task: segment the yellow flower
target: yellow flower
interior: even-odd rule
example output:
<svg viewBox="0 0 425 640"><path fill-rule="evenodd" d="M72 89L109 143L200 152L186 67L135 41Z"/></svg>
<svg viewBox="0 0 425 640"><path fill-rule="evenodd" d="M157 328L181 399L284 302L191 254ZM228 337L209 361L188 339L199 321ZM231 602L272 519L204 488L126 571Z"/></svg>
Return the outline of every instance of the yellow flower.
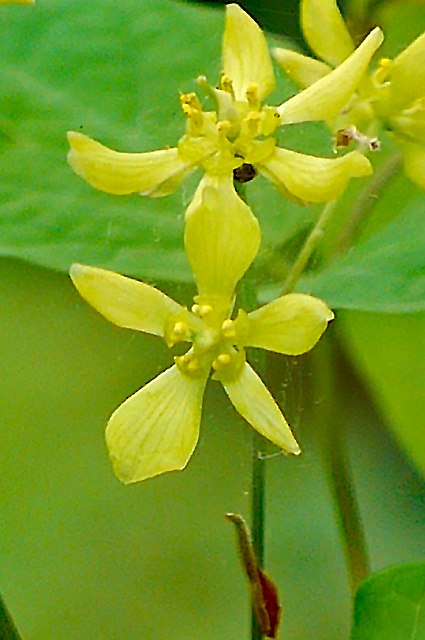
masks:
<svg viewBox="0 0 425 640"><path fill-rule="evenodd" d="M5 4L20 4L31 5L35 3L35 0L0 0L0 5Z"/></svg>
<svg viewBox="0 0 425 640"><path fill-rule="evenodd" d="M313 347L334 315L322 301L306 295L293 293L279 298L251 313L240 310L237 315L233 314L235 286L246 271L257 253L260 241L259 224L247 205L236 195L230 176L211 180L198 197L198 205L191 208L186 220L185 243L187 254L196 279L198 292L190 311L153 287L110 271L76 264L71 267L71 277L80 294L98 311L116 325L162 337L170 348L179 342L192 344L186 354L174 358L175 364L129 398L113 414L106 429L106 439L116 476L125 483L136 482L165 472L184 468L193 452L198 439L204 389L211 370L214 379L220 381L237 411L260 433L286 452L298 454L300 449L276 403L259 377L246 361L245 348L253 346L291 355L304 353Z"/></svg>
<svg viewBox="0 0 425 640"><path fill-rule="evenodd" d="M325 119L335 116L349 99L357 87L370 59L382 40L380 29L375 29L347 60L342 73L339 69L321 81L277 107L262 105L262 101L274 89L275 81L271 60L264 35L258 25L235 3L226 6L226 17L222 54L223 69L218 90L209 86L205 77L198 78L198 85L205 90L215 104L215 111L204 111L196 93L182 94L180 98L183 112L187 119L186 132L179 141L177 147L142 153L123 153L111 150L81 133L69 132L68 137L71 149L67 158L75 172L96 188L116 195L136 193L153 197L164 196L174 192L184 177L197 168L201 168L207 177L234 176L237 181L244 182L261 173L271 180L280 191L302 202L322 202L334 199L342 192L351 177L360 177L372 173L369 161L361 154L355 151L335 159L322 158L299 153L278 147L275 138L276 131L282 124Z"/></svg>
<svg viewBox="0 0 425 640"><path fill-rule="evenodd" d="M421 186L425 186L425 34L424 32L392 61L385 58L381 59L376 70L361 81L357 92L346 106L327 121L334 130L360 142L367 142L371 135L377 135L381 126L393 133L403 155L406 174ZM335 0L301 0L301 20L304 36L310 47L322 62L290 50L276 48L274 57L298 87L303 88L317 85L344 68L354 51L354 43L346 27ZM368 137L361 134L367 131Z"/></svg>

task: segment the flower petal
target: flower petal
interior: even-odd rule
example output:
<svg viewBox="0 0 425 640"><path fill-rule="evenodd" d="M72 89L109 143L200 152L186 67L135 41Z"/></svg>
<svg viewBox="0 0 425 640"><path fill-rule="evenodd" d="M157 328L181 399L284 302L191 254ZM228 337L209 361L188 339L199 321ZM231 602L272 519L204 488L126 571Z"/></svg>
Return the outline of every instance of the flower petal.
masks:
<svg viewBox="0 0 425 640"><path fill-rule="evenodd" d="M35 3L35 0L0 0L0 5L5 4L18 4L31 5Z"/></svg>
<svg viewBox="0 0 425 640"><path fill-rule="evenodd" d="M253 84L257 84L259 100L263 100L274 89L275 83L273 68L266 40L261 29L251 17L236 4L227 4L226 9L226 20L223 40L222 59L224 72L232 81L236 99L245 102L247 88Z"/></svg>
<svg viewBox="0 0 425 640"><path fill-rule="evenodd" d="M94 187L102 191L118 195L124 195L138 192L142 195L157 197L168 195L176 190L185 174L190 170L190 164L181 159L176 148L167 149L144 153L123 153L112 150L83 134L75 132L68 132L68 139L71 149L68 155L68 162L76 173Z"/></svg>
<svg viewBox="0 0 425 640"><path fill-rule="evenodd" d="M425 145L408 141L400 137L397 137L397 142L401 150L403 158L405 173L410 179L424 189L425 189Z"/></svg>
<svg viewBox="0 0 425 640"><path fill-rule="evenodd" d="M333 319L334 315L324 302L317 298L308 295L297 293L292 293L280 297L268 304L248 314L249 326L249 333L245 346L258 347L288 355L298 355L309 351L317 342L327 327L329 321Z"/></svg>
<svg viewBox="0 0 425 640"><path fill-rule="evenodd" d="M306 203L326 202L334 199L343 192L350 178L366 176L373 172L369 160L358 151L354 151L335 159L322 158L299 153L286 149L276 148L275 152L271 159L260 167L260 171L274 183L278 189L293 196L300 201Z"/></svg>
<svg viewBox="0 0 425 640"><path fill-rule="evenodd" d="M140 481L168 471L184 469L198 442L203 394L207 378L190 378L181 373L177 366L172 366L125 401L112 415L106 428L106 441L115 473L122 482L129 483Z"/></svg>
<svg viewBox="0 0 425 640"><path fill-rule="evenodd" d="M279 408L264 384L247 362L240 375L235 381L222 383L232 403L245 420L263 436L285 451L296 455L300 453L300 449L288 425Z"/></svg>
<svg viewBox="0 0 425 640"><path fill-rule="evenodd" d="M362 78L374 53L380 45L383 39L383 34L379 28L375 28L360 45L341 65L306 89L288 100L278 107L278 111L281 117L282 124L287 124L318 120L328 120L337 116L352 97Z"/></svg>
<svg viewBox="0 0 425 640"><path fill-rule="evenodd" d="M298 88L304 89L312 84L332 71L330 67L324 63L299 53L290 49L278 48L273 48L272 53L274 58L287 75Z"/></svg>
<svg viewBox="0 0 425 640"><path fill-rule="evenodd" d="M353 51L355 47L352 39L337 5L336 0L303 0L301 4L301 22L303 34L309 45L316 55L332 66L336 66L345 60Z"/></svg>
<svg viewBox="0 0 425 640"><path fill-rule="evenodd" d="M169 317L184 310L180 305L154 287L108 270L77 264L71 266L70 273L73 283L83 298L109 321L121 327L133 329L163 337L166 322Z"/></svg>
<svg viewBox="0 0 425 640"><path fill-rule="evenodd" d="M392 111L398 110L417 99L425 96L425 33L423 33L417 38L394 59L391 69L391 77L390 102Z"/></svg>
<svg viewBox="0 0 425 640"><path fill-rule="evenodd" d="M190 206L186 215L185 236L185 248L197 282L199 295L209 297L214 296L229 300L233 298L235 286L251 264L257 254L260 243L260 231L258 222L251 210L239 197L234 190L232 176L210 176L206 174L201 182L194 197L194 204Z"/></svg>

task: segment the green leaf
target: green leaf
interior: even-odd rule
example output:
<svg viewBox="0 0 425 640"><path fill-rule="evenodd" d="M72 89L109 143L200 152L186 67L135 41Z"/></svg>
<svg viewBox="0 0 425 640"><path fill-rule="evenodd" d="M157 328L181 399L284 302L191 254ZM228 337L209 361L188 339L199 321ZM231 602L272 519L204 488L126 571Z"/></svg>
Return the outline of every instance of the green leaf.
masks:
<svg viewBox="0 0 425 640"><path fill-rule="evenodd" d="M391 313L407 313L425 310L425 200L421 197L411 200L396 219L376 234L356 247L344 257L333 262L316 275L307 276L299 285L298 291L314 294L324 299L331 307Z"/></svg>
<svg viewBox="0 0 425 640"><path fill-rule="evenodd" d="M127 0L124 10L117 12L116 0L65 0L61 2L38 2L30 8L8 6L1 9L0 26L3 36L0 42L0 150L2 161L2 177L0 187L0 255L17 257L65 272L74 261L97 265L154 280L186 281L192 278L183 249L183 214L201 174L190 180L173 196L157 199L111 196L94 190L74 174L66 162L67 146L65 135L68 129L80 130L113 148L123 151L147 151L175 145L184 131L185 123L179 105L178 92L196 90L195 79L203 73L213 85L219 77L223 13L210 7L164 0ZM267 222L264 226L264 248L282 241L310 222L310 214L300 207L288 204L259 179L251 189L254 211L267 211ZM271 104L281 102L285 93L282 82Z"/></svg>
<svg viewBox="0 0 425 640"><path fill-rule="evenodd" d="M390 426L396 438L420 471L425 475L425 413L423 409L425 373L425 312L405 315L376 314L354 311L345 311L337 314L336 326L339 330L348 353L382 413L386 423Z"/></svg>
<svg viewBox="0 0 425 640"><path fill-rule="evenodd" d="M2 598L0 596L0 638L3 640L21 640L21 636L19 634L9 613L4 603Z"/></svg>
<svg viewBox="0 0 425 640"><path fill-rule="evenodd" d="M425 638L425 563L396 566L372 576L361 585L357 593L355 602L354 623L351 640L420 640Z"/></svg>

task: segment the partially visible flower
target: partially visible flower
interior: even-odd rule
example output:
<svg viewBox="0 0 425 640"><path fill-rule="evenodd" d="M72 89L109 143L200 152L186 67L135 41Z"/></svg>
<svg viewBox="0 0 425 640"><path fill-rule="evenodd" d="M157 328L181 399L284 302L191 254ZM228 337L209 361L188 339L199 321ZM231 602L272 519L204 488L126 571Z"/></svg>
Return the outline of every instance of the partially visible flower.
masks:
<svg viewBox="0 0 425 640"><path fill-rule="evenodd" d="M18 4L31 5L35 3L35 0L0 0L0 5L7 4Z"/></svg>
<svg viewBox="0 0 425 640"><path fill-rule="evenodd" d="M167 195L175 191L184 177L197 168L201 168L208 179L232 175L239 182L249 181L258 173L264 174L280 191L302 202L322 202L334 199L343 191L350 178L370 175L371 169L369 161L360 153L352 152L335 159L323 158L299 153L278 147L275 138L276 130L283 124L332 118L346 104L358 85L371 57L382 41L382 33L376 28L346 61L343 71L338 69L323 80L277 107L261 104L274 87L275 81L271 60L264 35L258 25L235 3L226 6L226 16L222 55L223 70L218 90L209 86L205 77L198 78L198 85L205 90L215 104L215 111L204 111L200 101L195 93L181 94L181 107L187 119L186 133L179 141L177 147L144 153L123 153L111 150L81 133L69 132L68 137L71 149L68 158L74 171L97 189L118 195L134 193L156 197Z"/></svg>
<svg viewBox="0 0 425 640"><path fill-rule="evenodd" d="M179 342L192 344L186 354L174 358L175 364L146 385L123 403L110 418L106 432L107 443L116 475L125 483L136 482L165 472L184 468L192 454L198 439L204 389L211 370L213 379L220 381L237 411L260 433L286 452L298 454L300 449L286 421L265 385L246 361L245 348L251 346L292 355L304 353L313 347L334 315L323 302L310 296L295 293L283 296L249 314L242 310L233 316L235 286L252 262L259 248L260 234L258 223L250 210L235 193L230 176L211 181L198 196L198 205L192 207L187 216L185 231L185 247L199 289L190 311L153 287L110 271L76 264L71 267L71 277L80 294L98 311L114 324L162 337L170 348Z"/></svg>
<svg viewBox="0 0 425 640"><path fill-rule="evenodd" d="M374 140L382 127L393 134L402 152L406 174L421 186L425 188L425 33L423 33L392 61L386 58L381 59L375 71L361 81L357 92L345 106L332 118L327 119L334 132L343 139L346 134L348 143L352 138L361 142ZM315 83L324 81L343 69L355 49L353 41L340 13L335 0L301 0L301 21L304 37L313 51L322 61L307 57L291 50L276 48L273 53L276 60L299 88L312 87ZM368 133L365 137L361 132Z"/></svg>

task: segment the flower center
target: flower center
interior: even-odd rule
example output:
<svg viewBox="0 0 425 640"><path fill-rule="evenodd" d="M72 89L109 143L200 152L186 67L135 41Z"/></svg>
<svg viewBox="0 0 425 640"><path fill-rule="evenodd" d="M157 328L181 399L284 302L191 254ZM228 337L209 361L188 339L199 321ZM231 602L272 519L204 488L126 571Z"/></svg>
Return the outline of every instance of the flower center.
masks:
<svg viewBox="0 0 425 640"><path fill-rule="evenodd" d="M176 364L182 373L190 377L199 377L207 375L212 367L214 371L213 378L222 381L235 379L239 374L245 362L244 337L246 330L246 314L241 310L236 320L223 317L223 309L218 305L198 303L195 298L195 303L190 311L186 310L172 317L167 324L165 332L165 340L170 347L179 342L191 342L192 346L186 354L174 358Z"/></svg>
<svg viewBox="0 0 425 640"><path fill-rule="evenodd" d="M220 175L235 171L235 179L242 182L251 181L256 174L255 164L263 161L273 153L275 145L274 134L280 123L280 117L276 108L261 104L258 95L258 88L254 83L248 87L245 101L236 100L231 79L222 74L219 88L212 88L204 77L198 78L198 84L210 97L216 105L215 111L204 112L200 101L195 93L181 94L180 99L183 112L187 119L186 134L180 139L178 147L179 153L184 160L202 167L209 174Z"/></svg>

